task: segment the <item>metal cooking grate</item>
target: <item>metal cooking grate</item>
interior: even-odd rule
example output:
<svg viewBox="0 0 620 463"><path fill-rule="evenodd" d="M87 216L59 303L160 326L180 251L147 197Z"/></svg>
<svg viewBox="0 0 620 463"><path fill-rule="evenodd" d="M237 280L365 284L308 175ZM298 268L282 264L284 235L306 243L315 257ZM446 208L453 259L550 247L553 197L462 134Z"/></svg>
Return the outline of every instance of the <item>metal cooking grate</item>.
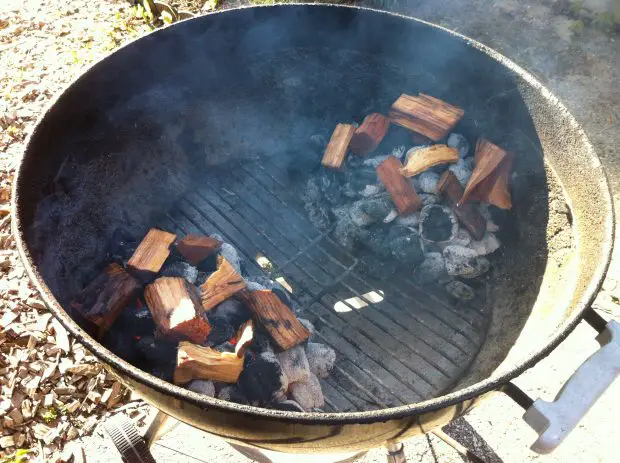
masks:
<svg viewBox="0 0 620 463"><path fill-rule="evenodd" d="M375 409L412 403L437 396L449 389L468 368L485 338L490 312L481 293L472 304L455 303L431 288L422 289L411 283L411 275L398 275L388 281L377 281L356 269L357 259L345 251L325 233L317 232L305 215L301 201L294 194L295 189L285 167L273 160L241 166L233 172L214 172L205 176L200 187L182 199L157 225L181 233L219 233L247 259L246 272L252 276L265 273L256 260L259 255L266 256L292 288L295 300L304 308L303 315L315 324L317 340L334 348L337 354L336 365L329 378L322 381L327 411L351 411Z"/></svg>

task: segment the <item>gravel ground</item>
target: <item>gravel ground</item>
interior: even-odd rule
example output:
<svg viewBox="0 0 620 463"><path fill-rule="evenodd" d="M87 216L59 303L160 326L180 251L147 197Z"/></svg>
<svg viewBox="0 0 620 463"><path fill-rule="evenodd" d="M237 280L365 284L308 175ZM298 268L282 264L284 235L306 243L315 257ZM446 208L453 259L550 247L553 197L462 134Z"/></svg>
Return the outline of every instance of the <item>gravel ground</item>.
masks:
<svg viewBox="0 0 620 463"><path fill-rule="evenodd" d="M93 417L98 421L119 410L129 411L138 423L145 418L145 406L120 390L115 405L96 397L112 387L115 382L97 369L94 359L45 320L45 311L26 278L10 237L9 192L14 169L23 148L24 139L50 98L91 64L127 41L148 32L150 28L125 1L103 0L2 0L0 7L0 385L0 436L24 436L21 445L0 445L0 461L11 461L18 447L32 449L29 459L54 462L60 458L62 445L72 427L86 435L93 430L83 424ZM603 19L613 1L572 2L561 0L528 1L448 0L440 4L430 1L415 2L393 1L372 2L451 27L501 51L536 74L562 98L585 127L602 158L616 192L620 192L620 158L616 151L620 141L620 66L620 42L617 34ZM520 419L522 411L505 397L497 396L474 411L450 429L450 434L470 444L489 461L521 462L526 461L617 461L620 445L613 432L618 423L616 398L620 393L620 387L616 382L554 456L539 457L527 450L535 435ZM597 348L590 329L582 325L551 357L519 379L518 384L534 395L550 399L577 365ZM248 461L221 441L181 425L154 447L158 461ZM452 449L433 436L410 439L406 446L410 461L463 461ZM620 272L620 259L615 259L596 306L608 316L619 317L615 296ZM97 433L81 440L90 461L119 461L107 440ZM35 372L12 360L23 352L25 363L56 361L55 370L31 392L27 382ZM67 400L58 394L45 401L62 379L86 395L75 412L66 411ZM383 461L384 451L378 448L359 460L365 462ZM202 0L179 0L180 8L198 11ZM25 420L20 424L6 420L18 409ZM49 431L33 432L36 423L50 427ZM63 412L54 419L47 413L51 407ZM31 416L23 412L23 400L29 400ZM90 366L73 372L66 369L81 364ZM70 449L79 455L78 446Z"/></svg>

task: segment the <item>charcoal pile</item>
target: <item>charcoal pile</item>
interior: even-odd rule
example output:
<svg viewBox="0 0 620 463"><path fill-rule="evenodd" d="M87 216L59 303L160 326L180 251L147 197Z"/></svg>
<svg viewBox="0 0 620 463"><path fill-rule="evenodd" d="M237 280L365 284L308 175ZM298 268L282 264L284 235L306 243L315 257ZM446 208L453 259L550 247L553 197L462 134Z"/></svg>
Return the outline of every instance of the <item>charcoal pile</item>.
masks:
<svg viewBox="0 0 620 463"><path fill-rule="evenodd" d="M148 372L198 393L244 404L298 411L322 410L324 401L319 378L327 377L335 362L335 352L327 345L310 342L314 328L310 322L296 315L289 296L284 287L265 277L252 280L243 277L241 260L235 248L217 236L188 235L181 238L160 229L151 229L139 243L122 232L116 233L108 254L110 261L106 268L74 298L71 304L73 316L86 330L119 356Z"/></svg>
<svg viewBox="0 0 620 463"><path fill-rule="evenodd" d="M360 258L359 269L377 278L388 278L400 270L411 273L419 284L436 283L457 300L472 300L481 279L492 268L488 256L498 250L501 244L496 234L499 230L491 214L512 208L509 184L513 161L512 155L483 137L478 138L472 151L468 138L452 131L465 113L462 109L428 95L411 96L403 94L392 105L387 116L377 113L370 114L359 124L338 123L326 147L322 161L323 169L308 179L303 194L305 210L313 224L321 230L330 230L334 239L349 252Z"/></svg>

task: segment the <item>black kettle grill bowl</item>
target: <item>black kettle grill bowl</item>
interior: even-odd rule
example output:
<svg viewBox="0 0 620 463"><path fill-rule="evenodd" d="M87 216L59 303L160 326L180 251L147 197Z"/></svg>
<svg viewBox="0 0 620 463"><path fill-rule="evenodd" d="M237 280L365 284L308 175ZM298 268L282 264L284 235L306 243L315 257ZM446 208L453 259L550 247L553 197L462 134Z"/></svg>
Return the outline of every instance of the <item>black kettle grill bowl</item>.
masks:
<svg viewBox="0 0 620 463"><path fill-rule="evenodd" d="M39 122L28 143L14 187L14 232L28 272L53 314L128 386L161 410L189 424L234 442L288 452L333 452L370 448L445 424L543 358L569 334L597 293L609 262L613 235L613 211L605 174L587 138L572 116L540 83L509 60L471 40L422 21L364 9L331 6L285 5L233 10L196 18L155 32L123 48L89 69L56 100ZM121 223L138 236L154 224L182 231L210 231L208 223L225 232L214 217L238 227L229 234L232 241L241 227L234 218L241 206L217 201L201 191L199 199L186 199L202 187L222 191L226 169L234 173L239 196L261 197L254 188L261 183L271 200L295 191L296 174L317 162L307 154L309 137L315 133L329 134L335 123L362 119L370 111L384 112L401 93L427 93L464 108L467 114L457 129L473 140L481 134L516 154L512 210L505 222L504 246L482 304L469 307L422 299L415 288L393 281L385 300L399 294L410 303L411 317L431 329L444 312L469 327L447 334L446 346L464 336L471 345L460 346L465 355L448 379L413 402L388 403L369 411L326 413L294 413L240 405L201 396L156 378L122 360L86 334L63 308L101 265L113 227ZM547 230L564 201L570 209L566 246L556 249L547 239ZM353 370L373 369L362 360L339 355ZM262 213L266 230L278 214ZM294 203L278 203L285 215ZM235 243L244 251L251 252L240 237ZM324 323L319 333L335 329ZM268 178L279 188L270 191ZM320 232L307 228L308 237Z"/></svg>

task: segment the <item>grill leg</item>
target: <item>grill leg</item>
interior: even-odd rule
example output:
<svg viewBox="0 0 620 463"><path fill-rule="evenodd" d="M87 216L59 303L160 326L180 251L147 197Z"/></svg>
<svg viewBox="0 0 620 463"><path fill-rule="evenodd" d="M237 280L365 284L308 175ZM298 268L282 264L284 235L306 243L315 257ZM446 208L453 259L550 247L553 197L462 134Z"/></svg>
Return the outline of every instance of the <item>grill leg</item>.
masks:
<svg viewBox="0 0 620 463"><path fill-rule="evenodd" d="M403 443L399 442L389 442L385 444L388 451L387 462L390 463L406 463L406 458L404 452L404 447Z"/></svg>
<svg viewBox="0 0 620 463"><path fill-rule="evenodd" d="M485 463L485 461L470 450L462 445L457 441L448 435L440 429L432 430L432 434L433 434L440 439L450 446L468 461L474 463Z"/></svg>
<svg viewBox="0 0 620 463"><path fill-rule="evenodd" d="M174 418L158 410L144 436L144 439L149 448L160 438L174 428L179 422Z"/></svg>

